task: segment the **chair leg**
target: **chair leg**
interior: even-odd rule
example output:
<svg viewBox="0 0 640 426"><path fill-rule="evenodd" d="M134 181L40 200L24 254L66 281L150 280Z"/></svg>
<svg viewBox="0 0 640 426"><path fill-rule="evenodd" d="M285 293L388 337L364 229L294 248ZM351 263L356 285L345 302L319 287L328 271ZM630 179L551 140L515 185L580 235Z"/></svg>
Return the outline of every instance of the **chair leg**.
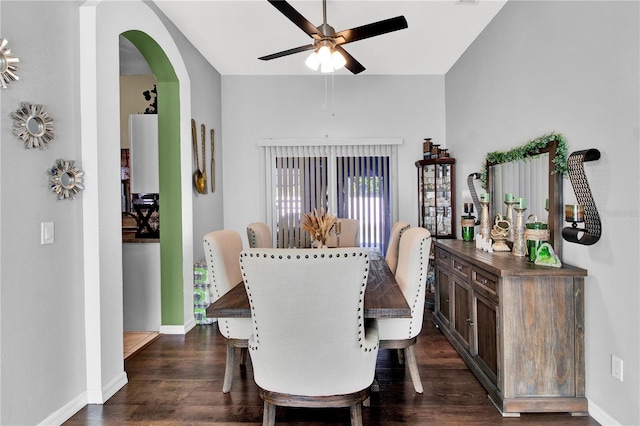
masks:
<svg viewBox="0 0 640 426"><path fill-rule="evenodd" d="M351 426L361 426L363 425L362 420L362 414L361 403L357 403L357 404L351 406L350 409Z"/></svg>
<svg viewBox="0 0 640 426"><path fill-rule="evenodd" d="M248 348L241 348L241 358L240 365L245 365L246 363L247 356L248 350Z"/></svg>
<svg viewBox="0 0 640 426"><path fill-rule="evenodd" d="M400 365L404 365L405 362L404 351L402 348L399 348L398 350L397 348L398 362Z"/></svg>
<svg viewBox="0 0 640 426"><path fill-rule="evenodd" d="M223 386L223 393L228 393L231 389L233 376L235 349L231 344L227 343L226 362L224 379Z"/></svg>
<svg viewBox="0 0 640 426"><path fill-rule="evenodd" d="M420 378L418 370L417 362L414 349L414 345L404 348L406 360L415 390L418 393L423 393L423 387Z"/></svg>
<svg viewBox="0 0 640 426"><path fill-rule="evenodd" d="M275 425L276 406L265 401L264 403L263 414L263 426L271 426Z"/></svg>

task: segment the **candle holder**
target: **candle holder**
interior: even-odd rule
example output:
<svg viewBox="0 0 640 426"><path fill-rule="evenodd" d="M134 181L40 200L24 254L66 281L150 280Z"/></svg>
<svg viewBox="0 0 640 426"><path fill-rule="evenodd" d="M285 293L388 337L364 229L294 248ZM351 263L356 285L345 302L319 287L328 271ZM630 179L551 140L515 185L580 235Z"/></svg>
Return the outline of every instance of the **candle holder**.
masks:
<svg viewBox="0 0 640 426"><path fill-rule="evenodd" d="M480 228L480 232L481 238L485 241L490 238L490 225L491 227L489 216L489 201L480 200L482 206L481 219Z"/></svg>
<svg viewBox="0 0 640 426"><path fill-rule="evenodd" d="M524 212L527 208L521 208L517 206L513 208L516 212L516 220L514 238L514 242L512 251L514 256L522 257L526 256L526 252L524 234Z"/></svg>
<svg viewBox="0 0 640 426"><path fill-rule="evenodd" d="M470 242L474 241L475 235L475 216L468 214L461 217L461 223L462 235L463 241Z"/></svg>
<svg viewBox="0 0 640 426"><path fill-rule="evenodd" d="M508 221L510 225L509 232L507 239L510 241L514 241L515 233L514 227L513 214L513 209L514 201L504 201L505 205L507 206L506 211L506 221Z"/></svg>

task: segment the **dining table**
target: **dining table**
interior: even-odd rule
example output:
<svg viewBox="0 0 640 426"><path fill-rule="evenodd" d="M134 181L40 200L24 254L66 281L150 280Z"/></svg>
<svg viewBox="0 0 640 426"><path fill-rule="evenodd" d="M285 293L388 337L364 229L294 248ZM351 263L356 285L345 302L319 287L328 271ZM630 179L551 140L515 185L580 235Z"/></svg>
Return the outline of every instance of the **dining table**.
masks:
<svg viewBox="0 0 640 426"><path fill-rule="evenodd" d="M411 318L411 310L393 274L379 250L375 249L367 249L370 265L364 300L364 312L365 318ZM251 312L248 297L243 282L239 283L206 308L206 314L208 318L251 318Z"/></svg>

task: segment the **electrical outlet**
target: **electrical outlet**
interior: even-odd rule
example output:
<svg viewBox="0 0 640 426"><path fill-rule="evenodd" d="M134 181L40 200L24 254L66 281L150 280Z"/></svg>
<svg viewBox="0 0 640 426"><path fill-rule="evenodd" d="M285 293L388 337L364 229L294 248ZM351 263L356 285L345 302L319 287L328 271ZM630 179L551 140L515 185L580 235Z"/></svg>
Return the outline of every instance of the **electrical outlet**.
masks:
<svg viewBox="0 0 640 426"><path fill-rule="evenodd" d="M622 382L623 380L623 361L619 358L613 355L611 357L611 375Z"/></svg>

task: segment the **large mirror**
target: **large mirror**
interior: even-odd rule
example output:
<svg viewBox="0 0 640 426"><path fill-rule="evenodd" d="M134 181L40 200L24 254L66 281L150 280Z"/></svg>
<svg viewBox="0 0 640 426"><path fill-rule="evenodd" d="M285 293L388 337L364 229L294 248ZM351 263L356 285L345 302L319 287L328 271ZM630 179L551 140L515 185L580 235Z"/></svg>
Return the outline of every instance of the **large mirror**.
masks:
<svg viewBox="0 0 640 426"><path fill-rule="evenodd" d="M511 155L488 155L486 167L487 191L490 195L490 214L493 219L497 214L504 215L506 211L505 194L511 194L516 198L525 198L527 203L526 218L533 214L540 221L548 224L549 234L549 241L553 246L555 252L561 259L561 251L562 239L561 235L562 221L562 173L558 171L557 161L558 140L554 139L546 142L545 146L527 151L520 148L510 151ZM510 159L512 161L500 161Z"/></svg>

